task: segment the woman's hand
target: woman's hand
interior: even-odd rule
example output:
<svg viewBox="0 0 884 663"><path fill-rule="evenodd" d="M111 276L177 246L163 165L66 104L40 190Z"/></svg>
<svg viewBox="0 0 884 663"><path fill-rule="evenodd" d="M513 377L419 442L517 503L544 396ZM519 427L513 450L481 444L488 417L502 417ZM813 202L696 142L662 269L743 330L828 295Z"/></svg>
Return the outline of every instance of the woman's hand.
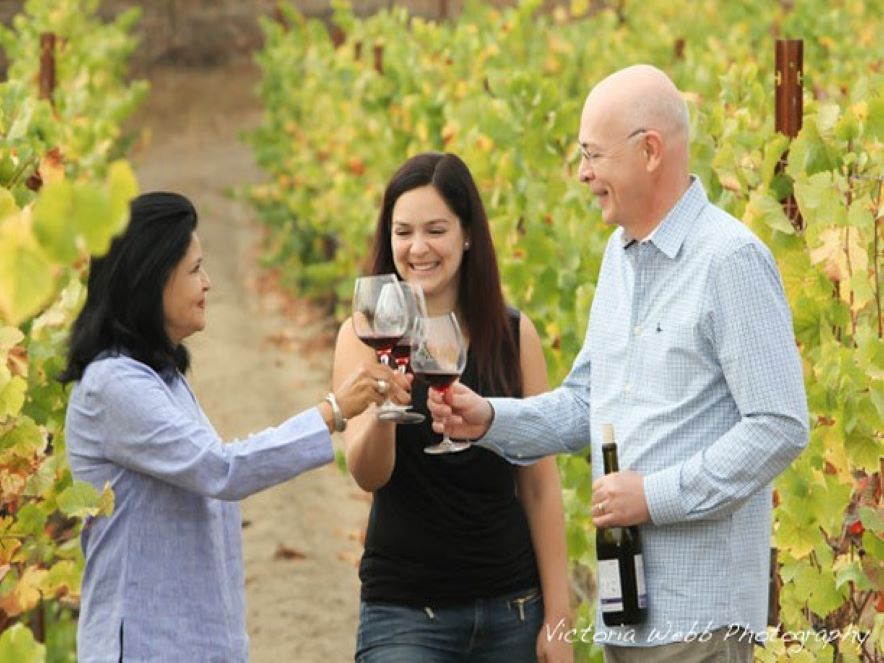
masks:
<svg viewBox="0 0 884 663"><path fill-rule="evenodd" d="M536 654L538 663L574 663L573 645L569 639L575 637L571 633L571 623L569 617L562 617L560 621L546 620L538 635L536 643Z"/></svg>
<svg viewBox="0 0 884 663"><path fill-rule="evenodd" d="M410 390L411 386L411 377L399 373L380 363L366 363L359 365L356 369L334 392L335 397L341 409L344 418L349 419L363 412L371 403L380 404L389 395L391 399L400 404L407 404L411 402Z"/></svg>

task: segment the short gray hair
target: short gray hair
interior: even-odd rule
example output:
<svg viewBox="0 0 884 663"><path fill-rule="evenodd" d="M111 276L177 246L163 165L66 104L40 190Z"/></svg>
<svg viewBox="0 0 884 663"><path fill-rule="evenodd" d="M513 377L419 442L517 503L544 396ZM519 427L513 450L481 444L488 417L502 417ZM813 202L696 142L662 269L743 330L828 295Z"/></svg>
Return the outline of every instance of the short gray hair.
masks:
<svg viewBox="0 0 884 663"><path fill-rule="evenodd" d="M671 133L682 134L687 142L690 137L690 118L687 106L683 97L679 94L654 94L641 96L629 111L636 128L656 129L662 133Z"/></svg>

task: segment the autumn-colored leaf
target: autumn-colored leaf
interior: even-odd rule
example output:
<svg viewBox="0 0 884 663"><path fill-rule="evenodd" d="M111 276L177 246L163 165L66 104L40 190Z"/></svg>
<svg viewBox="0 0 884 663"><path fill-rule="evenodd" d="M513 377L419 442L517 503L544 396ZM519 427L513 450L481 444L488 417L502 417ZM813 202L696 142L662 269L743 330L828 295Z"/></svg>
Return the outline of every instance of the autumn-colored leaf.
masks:
<svg viewBox="0 0 884 663"><path fill-rule="evenodd" d="M48 574L47 570L34 566L28 566L20 577L10 593L0 598L0 610L13 617L32 609L39 603L42 597L41 585Z"/></svg>
<svg viewBox="0 0 884 663"><path fill-rule="evenodd" d="M297 549L279 543L272 559L297 560L306 559L306 555Z"/></svg>
<svg viewBox="0 0 884 663"><path fill-rule="evenodd" d="M810 251L811 264L822 264L825 273L833 281L840 282L848 279L852 271L866 271L868 267L868 255L865 247L861 242L858 231L847 228L829 228L820 234L821 243Z"/></svg>

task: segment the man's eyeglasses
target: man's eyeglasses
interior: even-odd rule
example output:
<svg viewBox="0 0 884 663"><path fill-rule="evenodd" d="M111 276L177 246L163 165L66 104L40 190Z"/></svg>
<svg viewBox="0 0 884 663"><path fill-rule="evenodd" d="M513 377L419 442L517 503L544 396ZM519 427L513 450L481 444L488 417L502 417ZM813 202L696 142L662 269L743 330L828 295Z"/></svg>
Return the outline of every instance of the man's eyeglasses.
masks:
<svg viewBox="0 0 884 663"><path fill-rule="evenodd" d="M586 145L578 142L579 152L583 159L591 166L601 159L605 158L606 153L602 151L590 151ZM642 127L631 133L612 147L608 148L607 152L610 153L633 138L650 130Z"/></svg>

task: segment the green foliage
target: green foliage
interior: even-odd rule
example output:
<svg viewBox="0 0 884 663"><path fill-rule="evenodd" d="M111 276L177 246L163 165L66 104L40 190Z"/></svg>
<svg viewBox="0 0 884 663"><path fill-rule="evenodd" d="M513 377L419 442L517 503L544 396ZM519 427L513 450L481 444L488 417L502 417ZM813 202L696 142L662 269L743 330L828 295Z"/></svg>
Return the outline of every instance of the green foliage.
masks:
<svg viewBox="0 0 884 663"><path fill-rule="evenodd" d="M114 495L107 486L101 494L88 484L73 482L66 463L63 424L68 392L55 380L65 362L67 332L86 294L82 283L90 254L101 254L128 220L128 202L138 191L130 165L117 159L124 141L119 125L144 97L145 84L124 82L126 61L135 44L128 34L138 13L130 11L108 25L98 20L95 0L60 0L50 3L30 0L9 27L0 27L0 43L10 60L9 79L0 84L0 661L73 661L76 624L71 609L77 605L83 562L77 539L84 518L111 513ZM39 34L56 33L56 86L51 100L38 99ZM42 615L45 643L36 643L28 627L38 610Z"/></svg>
<svg viewBox="0 0 884 663"><path fill-rule="evenodd" d="M35 641L33 636L29 629L21 624L16 624L0 634L0 663L33 663L45 661L45 647Z"/></svg>
<svg viewBox="0 0 884 663"><path fill-rule="evenodd" d="M423 150L446 150L461 154L475 175L487 206L508 298L531 316L542 335L553 385L562 379L581 345L607 231L576 177L576 134L582 101L592 83L628 62L650 62L671 73L691 109L693 167L714 201L741 219L771 247L782 272L804 364L813 428L810 447L778 481L774 533L782 561L781 631L773 633L761 660L869 659L884 652L882 620L871 618L882 602L880 518L884 356L881 315L882 151L884 108L879 7L861 0L810 0L798 3L645 0L592 3L574 0L569 9L539 14L537 1L501 11L470 1L458 21L436 25L395 9L359 20L344 1L334 1L334 22L346 32L346 41L335 49L323 25L282 4L285 26L264 20L266 47L258 58L264 74L265 123L249 137L269 180L245 191L270 229L269 256L300 289L335 302L343 315L355 272L364 264L385 183L405 157ZM571 561L582 599L591 600L594 589L585 572L595 564L589 503L589 470L583 458L561 459ZM774 132L774 36L805 40L805 118L802 132L792 141ZM852 629L866 636L862 645L851 639L795 642L807 630ZM804 223L798 229L783 211L782 200L794 192ZM600 651L580 645L582 660L599 660ZM584 602L578 616L586 625L594 616ZM790 155L784 172L776 167L787 147Z"/></svg>

